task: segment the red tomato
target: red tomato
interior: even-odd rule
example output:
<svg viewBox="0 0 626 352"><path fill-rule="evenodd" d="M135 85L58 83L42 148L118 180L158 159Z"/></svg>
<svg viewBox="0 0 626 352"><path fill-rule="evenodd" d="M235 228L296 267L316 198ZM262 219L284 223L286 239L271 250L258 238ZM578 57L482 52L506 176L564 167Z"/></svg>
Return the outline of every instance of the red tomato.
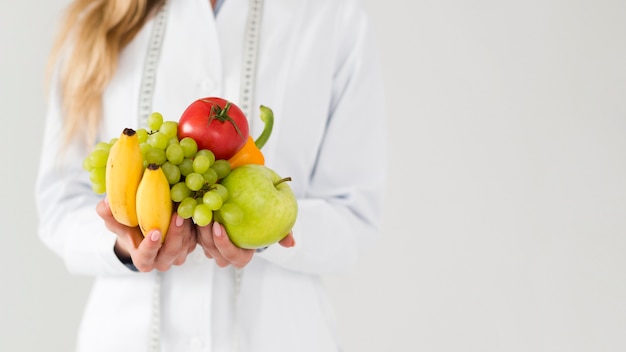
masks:
<svg viewBox="0 0 626 352"><path fill-rule="evenodd" d="M249 128L247 120L244 114L238 106L224 99L217 97L206 97L208 98L199 99L190 104L180 117L178 125L178 138L190 137L194 139L198 145L198 149L208 149L212 151L217 159L228 159L234 155L246 142L249 132Z"/></svg>

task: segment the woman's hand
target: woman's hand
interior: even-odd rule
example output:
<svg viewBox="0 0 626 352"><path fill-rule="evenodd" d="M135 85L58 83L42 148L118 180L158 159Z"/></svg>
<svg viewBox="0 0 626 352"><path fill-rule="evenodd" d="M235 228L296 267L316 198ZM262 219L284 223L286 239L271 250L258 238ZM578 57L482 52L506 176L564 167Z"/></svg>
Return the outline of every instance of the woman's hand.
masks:
<svg viewBox="0 0 626 352"><path fill-rule="evenodd" d="M203 249L206 256L215 260L216 264L221 267L232 265L237 268L241 268L248 264L252 258L255 251L252 249L243 249L236 246L231 242L223 226L217 222L205 226L197 226L197 241Z"/></svg>
<svg viewBox="0 0 626 352"><path fill-rule="evenodd" d="M243 249L238 247L231 242L223 226L216 222L205 226L197 226L197 241L203 249L206 256L215 260L217 265L221 267L232 265L237 268L241 268L247 265L251 260L256 251L253 249ZM284 247L293 247L295 244L291 231L284 239L278 243Z"/></svg>
<svg viewBox="0 0 626 352"><path fill-rule="evenodd" d="M161 233L157 230L150 231L144 239L139 227L130 227L120 224L114 219L106 199L98 203L96 210L99 215L104 221L107 228L118 236L115 246L115 253L121 258L130 258L137 269L142 272L148 272L153 270L166 271L170 269L172 265L181 265L185 262L187 255L197 246L195 229L190 220L184 220L175 213L172 217L169 229L164 242L161 243Z"/></svg>

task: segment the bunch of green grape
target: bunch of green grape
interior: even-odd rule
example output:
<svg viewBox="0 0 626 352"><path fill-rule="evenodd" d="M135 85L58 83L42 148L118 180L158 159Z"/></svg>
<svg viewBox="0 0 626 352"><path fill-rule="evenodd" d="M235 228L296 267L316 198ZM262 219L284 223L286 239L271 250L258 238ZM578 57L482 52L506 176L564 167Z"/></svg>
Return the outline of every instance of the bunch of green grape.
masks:
<svg viewBox="0 0 626 352"><path fill-rule="evenodd" d="M161 167L170 185L170 197L175 204L179 216L185 219L192 218L197 225L205 226L212 221L214 212L219 211L228 198L228 190L218 182L231 172L230 163L226 160L216 159L212 151L205 149L198 150L197 142L193 138L186 137L179 140L177 134L177 121L164 121L161 113L155 112L147 118L147 128L141 128L136 131L142 153L144 168L151 164L156 164ZM106 165L110 148L118 140L114 137L111 141L98 143L84 161L82 166L89 172L93 191L99 194L106 193L105 178ZM229 209L224 209L227 214Z"/></svg>
<svg viewBox="0 0 626 352"><path fill-rule="evenodd" d="M113 138L110 142L99 142L90 153L83 161L83 168L89 172L90 179L93 191L98 194L103 194L106 190L106 166L110 148L117 140L117 138Z"/></svg>

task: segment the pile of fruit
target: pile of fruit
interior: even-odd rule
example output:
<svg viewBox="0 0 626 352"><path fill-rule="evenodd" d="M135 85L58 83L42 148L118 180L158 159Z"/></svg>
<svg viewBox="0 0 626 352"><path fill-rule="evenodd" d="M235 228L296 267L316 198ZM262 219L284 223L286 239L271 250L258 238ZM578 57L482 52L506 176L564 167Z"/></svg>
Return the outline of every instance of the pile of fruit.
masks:
<svg viewBox="0 0 626 352"><path fill-rule="evenodd" d="M147 127L134 130L126 127L118 137L106 142L98 142L83 162L83 168L89 172L93 191L99 194L106 194L113 215L118 222L131 227L139 226L144 236L152 229L160 229L164 241L174 210L181 218L192 219L198 226L205 226L214 221L223 224L232 242L242 248L260 248L278 242L290 232L297 217L297 201L287 181L291 178L282 178L265 164L262 148L270 136L273 126L273 111L261 105L260 114L265 126L263 133L255 140L249 135L248 123L244 113L234 104L217 96L195 100L183 113L178 121L165 121L161 113L153 112L147 120Z"/></svg>

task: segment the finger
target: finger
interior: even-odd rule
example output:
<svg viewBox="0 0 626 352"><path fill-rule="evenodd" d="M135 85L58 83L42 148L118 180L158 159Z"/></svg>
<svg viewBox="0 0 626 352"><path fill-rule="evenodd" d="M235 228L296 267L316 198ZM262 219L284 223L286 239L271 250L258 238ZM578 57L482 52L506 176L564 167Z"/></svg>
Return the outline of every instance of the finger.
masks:
<svg viewBox="0 0 626 352"><path fill-rule="evenodd" d="M114 218L108 203L108 198L105 198L96 205L96 213L104 220L106 228L116 234L124 241L131 244L135 249L139 246L143 239L141 232L138 227L129 227L118 222ZM130 248L125 248L129 251L130 251Z"/></svg>
<svg viewBox="0 0 626 352"><path fill-rule="evenodd" d="M220 258L221 256L218 249L215 246L213 238L212 226L210 224L206 226L197 226L197 240L203 249L206 256L211 259Z"/></svg>
<svg viewBox="0 0 626 352"><path fill-rule="evenodd" d="M176 258L173 263L175 265L180 265L184 264L189 253L193 251L197 245L196 239L195 226L191 226L191 220L185 220L181 217L177 215L177 217L175 220L174 226L181 226L181 245Z"/></svg>
<svg viewBox="0 0 626 352"><path fill-rule="evenodd" d="M190 221L185 220L183 232L183 238L182 249L177 260L174 264L177 265L182 265L185 261L188 255L196 249L197 243L196 237L195 226L192 226ZM180 256L182 258L182 262L181 260Z"/></svg>
<svg viewBox="0 0 626 352"><path fill-rule="evenodd" d="M146 236L135 251L131 255L133 262L139 271L145 272L150 271L154 268L155 261L160 248L161 248L161 232L156 229L148 232Z"/></svg>
<svg viewBox="0 0 626 352"><path fill-rule="evenodd" d="M279 241L279 244L284 247L289 248L295 246L295 240L293 236L293 233L290 231L283 239Z"/></svg>
<svg viewBox="0 0 626 352"><path fill-rule="evenodd" d="M189 239L189 243L187 245L187 254L188 254L194 251L198 245L198 243L196 240L196 235L194 234L195 235L191 235Z"/></svg>
<svg viewBox="0 0 626 352"><path fill-rule="evenodd" d="M118 237L118 241L124 248L129 254L137 250L143 241L144 238L143 235L138 227L129 227L121 225L122 229L119 229L116 233Z"/></svg>
<svg viewBox="0 0 626 352"><path fill-rule="evenodd" d="M96 204L96 212L104 221L106 226L111 232L118 233L126 226L119 223L114 217L108 203L107 198L106 198Z"/></svg>
<svg viewBox="0 0 626 352"><path fill-rule="evenodd" d="M216 222L215 222L207 227L211 227L211 236L210 240L211 246L208 248L214 260L218 266L223 268L228 266L232 263L228 259L223 256L220 250L217 246L215 239L215 231L221 229L220 225Z"/></svg>
<svg viewBox="0 0 626 352"><path fill-rule="evenodd" d="M213 225L213 234L215 245L224 259L237 268L241 268L248 264L252 258L254 253L254 250L240 248L234 245L230 240L221 224L215 222Z"/></svg>
<svg viewBox="0 0 626 352"><path fill-rule="evenodd" d="M206 257L210 259L214 259L212 254L209 251L203 247L203 250Z"/></svg>
<svg viewBox="0 0 626 352"><path fill-rule="evenodd" d="M99 216L106 220L107 219L112 219L113 217L112 213L108 204L108 200L109 199L105 198L99 202L96 206L96 211Z"/></svg>
<svg viewBox="0 0 626 352"><path fill-rule="evenodd" d="M195 250L197 246L198 242L198 238L197 233L196 226L194 226L191 220L186 220L185 223L185 227L187 242L186 241L187 247L187 252L188 254Z"/></svg>
<svg viewBox="0 0 626 352"><path fill-rule="evenodd" d="M182 254L186 256L187 247L185 243L185 226L184 228L185 221L176 213L174 213L171 218L170 224L162 246L159 251L156 258L155 263L157 270L163 271L168 270L171 266L178 258Z"/></svg>
<svg viewBox="0 0 626 352"><path fill-rule="evenodd" d="M186 261L187 256L180 256L175 259L175 260L172 264L176 266L180 266L184 264Z"/></svg>
<svg viewBox="0 0 626 352"><path fill-rule="evenodd" d="M221 256L218 256L213 258L216 264L217 265L221 268L224 268L230 265L231 264L228 260Z"/></svg>
<svg viewBox="0 0 626 352"><path fill-rule="evenodd" d="M173 265L179 266L184 264L190 252L189 249L189 242L192 242L187 234L183 237L186 238L183 242L181 249L178 254L173 263Z"/></svg>

